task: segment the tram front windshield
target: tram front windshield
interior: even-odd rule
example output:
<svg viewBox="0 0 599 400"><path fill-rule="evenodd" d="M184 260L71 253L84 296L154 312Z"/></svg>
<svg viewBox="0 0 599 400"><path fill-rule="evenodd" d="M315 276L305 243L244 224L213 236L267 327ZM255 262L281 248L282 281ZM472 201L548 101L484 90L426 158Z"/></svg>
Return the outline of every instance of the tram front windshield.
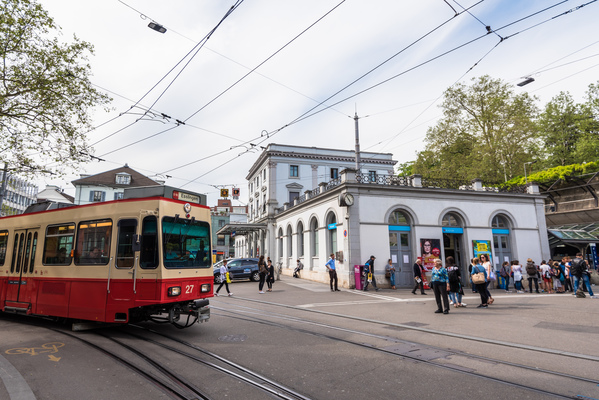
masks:
<svg viewBox="0 0 599 400"><path fill-rule="evenodd" d="M206 222L183 218L177 216L173 217L164 217L162 221L163 257L163 263L166 268L206 268L211 265L210 254L210 225Z"/></svg>

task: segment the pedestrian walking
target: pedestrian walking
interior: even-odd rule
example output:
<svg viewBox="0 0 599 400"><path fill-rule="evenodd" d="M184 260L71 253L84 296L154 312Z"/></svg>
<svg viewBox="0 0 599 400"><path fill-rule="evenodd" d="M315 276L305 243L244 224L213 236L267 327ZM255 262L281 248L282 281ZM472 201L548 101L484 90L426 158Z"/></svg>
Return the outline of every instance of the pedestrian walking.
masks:
<svg viewBox="0 0 599 400"><path fill-rule="evenodd" d="M338 288L338 279L335 264L335 254L331 252L330 257L330 258L325 265L329 273L330 281L330 288L332 292L336 291L340 291Z"/></svg>
<svg viewBox="0 0 599 400"><path fill-rule="evenodd" d="M364 287L363 291L368 291L368 286L371 282L376 291L381 290L377 287L376 280L374 273L374 263L376 256L372 255L366 262L364 266L364 283L363 287Z"/></svg>
<svg viewBox="0 0 599 400"><path fill-rule="evenodd" d="M416 291L419 287L422 295L426 295L427 294L424 290L423 280L424 276L424 272L422 268L422 260L421 258L417 258L415 263L413 267L414 278L415 280L415 284L414 288L412 292L415 296L416 295Z"/></svg>
<svg viewBox="0 0 599 400"><path fill-rule="evenodd" d="M221 282L215 293L215 297L219 295L219 292L223 285L225 285L226 290L228 294L228 297L234 295L230 292L228 284L228 273L227 260L225 259L221 265L220 270L219 268L220 278L220 282Z"/></svg>
<svg viewBox="0 0 599 400"><path fill-rule="evenodd" d="M275 274L274 267L271 260L269 260L267 264L267 268L266 283L268 288L267 292L272 292L272 290L273 284L275 280Z"/></svg>
<svg viewBox="0 0 599 400"><path fill-rule="evenodd" d="M448 291L450 287L447 271L442 265L442 261L439 259L435 259L435 264L432 273L431 278L431 282L437 306L435 313L449 314L449 306Z"/></svg>
<svg viewBox="0 0 599 400"><path fill-rule="evenodd" d="M386 277L390 279L391 290L392 289L396 289L395 282L395 267L393 266L392 259L389 259L387 264L385 268L386 272Z"/></svg>
<svg viewBox="0 0 599 400"><path fill-rule="evenodd" d="M265 293L263 290L264 285L267 273L267 265L264 259L264 255L261 255L258 262L259 272L259 291L260 295ZM270 259L267 261L271 262Z"/></svg>

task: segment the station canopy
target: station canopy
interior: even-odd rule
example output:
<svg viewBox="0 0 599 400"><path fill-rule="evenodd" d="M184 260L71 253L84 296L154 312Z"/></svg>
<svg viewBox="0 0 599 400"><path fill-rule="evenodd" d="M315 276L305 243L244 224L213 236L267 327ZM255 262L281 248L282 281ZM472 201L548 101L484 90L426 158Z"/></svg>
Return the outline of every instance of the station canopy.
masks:
<svg viewBox="0 0 599 400"><path fill-rule="evenodd" d="M550 245L558 243L574 244L591 243L599 243L599 223L589 223L585 224L573 224L550 227L548 229Z"/></svg>
<svg viewBox="0 0 599 400"><path fill-rule="evenodd" d="M264 223L263 224L257 223L237 223L233 224L226 224L215 233L218 235L230 235L233 237L239 235L246 235L248 234L266 230L268 224Z"/></svg>

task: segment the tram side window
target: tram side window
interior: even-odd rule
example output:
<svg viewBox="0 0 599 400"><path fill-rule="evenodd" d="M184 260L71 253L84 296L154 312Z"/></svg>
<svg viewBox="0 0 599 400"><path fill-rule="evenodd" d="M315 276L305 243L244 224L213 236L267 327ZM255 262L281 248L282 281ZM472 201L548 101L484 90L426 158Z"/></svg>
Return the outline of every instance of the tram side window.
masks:
<svg viewBox="0 0 599 400"><path fill-rule="evenodd" d="M83 221L78 224L77 241L75 252L75 263L78 265L83 264L87 265L98 264L107 264L110 257L110 248L112 229L112 221L107 218L102 220Z"/></svg>
<svg viewBox="0 0 599 400"><path fill-rule="evenodd" d="M4 230L5 231L0 231L0 265L4 265L4 264L6 257L7 250L8 238L9 236L8 231Z"/></svg>
<svg viewBox="0 0 599 400"><path fill-rule="evenodd" d="M155 269L158 265L158 242L157 219L155 216L148 216L143 219L142 225L140 263L140 267L146 269Z"/></svg>
<svg viewBox="0 0 599 400"><path fill-rule="evenodd" d="M46 265L69 265L72 259L71 256L74 243L75 224L65 224L61 225L49 226L46 231L46 234L44 247L43 262Z"/></svg>
<svg viewBox="0 0 599 400"><path fill-rule="evenodd" d="M133 219L119 220L118 227L119 227L117 245L117 268L131 268L134 264L134 254L133 247L137 226L137 220Z"/></svg>

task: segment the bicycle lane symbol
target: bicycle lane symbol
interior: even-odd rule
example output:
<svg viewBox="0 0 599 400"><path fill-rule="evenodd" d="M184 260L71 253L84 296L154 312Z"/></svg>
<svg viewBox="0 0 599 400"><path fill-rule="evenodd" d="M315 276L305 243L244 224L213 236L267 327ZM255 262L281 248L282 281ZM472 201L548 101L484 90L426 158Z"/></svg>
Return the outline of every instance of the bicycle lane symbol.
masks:
<svg viewBox="0 0 599 400"><path fill-rule="evenodd" d="M52 355L57 353L59 348L65 346L65 344L60 342L51 342L43 344L41 347L32 347L28 348L24 347L10 349L5 351L6 354L16 355L21 354L29 354L30 356L34 356L46 353L51 353L48 356L50 361L58 362L62 358Z"/></svg>

